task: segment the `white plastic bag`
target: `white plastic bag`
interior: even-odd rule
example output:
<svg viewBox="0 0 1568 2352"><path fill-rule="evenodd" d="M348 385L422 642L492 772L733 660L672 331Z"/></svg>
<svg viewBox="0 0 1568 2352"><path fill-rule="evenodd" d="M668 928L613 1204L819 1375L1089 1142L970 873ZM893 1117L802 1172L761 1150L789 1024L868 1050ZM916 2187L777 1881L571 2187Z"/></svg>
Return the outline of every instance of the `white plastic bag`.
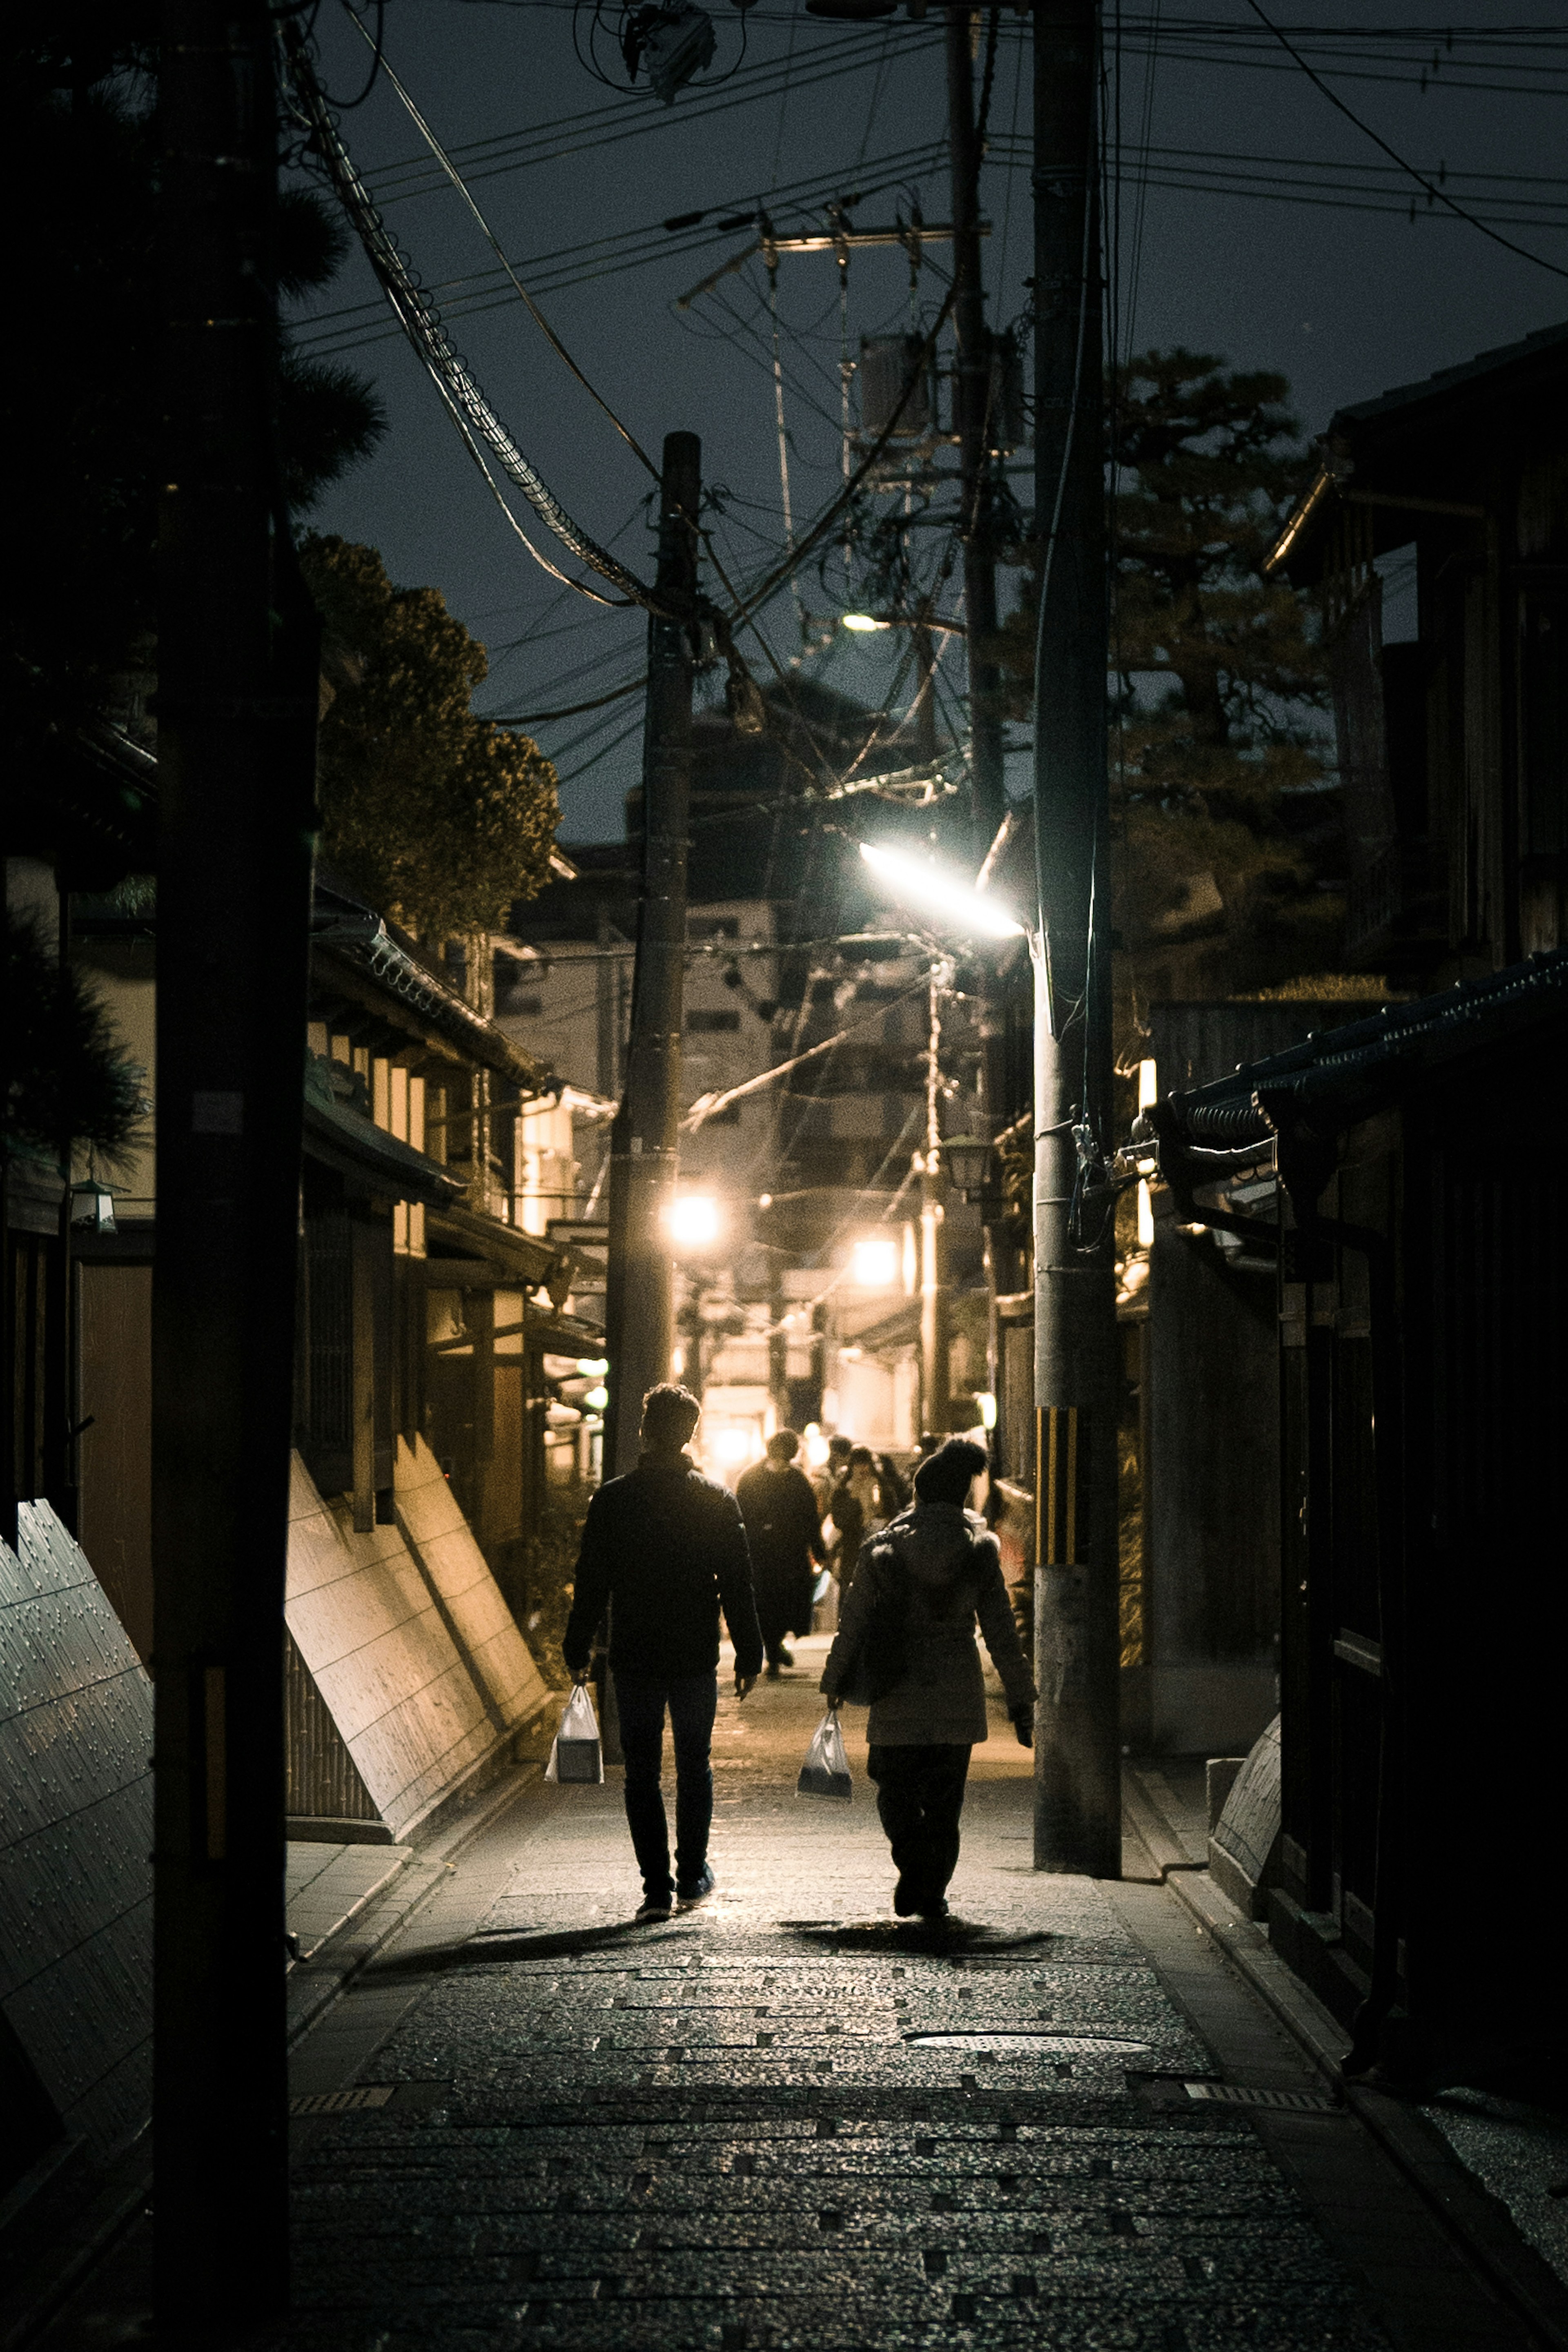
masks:
<svg viewBox="0 0 1568 2352"><path fill-rule="evenodd" d="M852 1801L852 1783L837 1710L829 1710L814 1736L797 1781L797 1794L848 1801Z"/></svg>
<svg viewBox="0 0 1568 2352"><path fill-rule="evenodd" d="M605 1780L598 1723L586 1684L574 1685L553 1743L545 1774L546 1780L562 1783L599 1783Z"/></svg>

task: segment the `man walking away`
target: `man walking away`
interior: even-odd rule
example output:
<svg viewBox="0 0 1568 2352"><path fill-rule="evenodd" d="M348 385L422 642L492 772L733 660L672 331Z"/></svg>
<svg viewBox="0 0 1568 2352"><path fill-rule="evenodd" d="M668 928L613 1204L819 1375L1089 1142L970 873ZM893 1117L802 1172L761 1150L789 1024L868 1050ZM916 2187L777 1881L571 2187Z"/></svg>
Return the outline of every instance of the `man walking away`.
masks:
<svg viewBox="0 0 1568 2352"><path fill-rule="evenodd" d="M996 1538L964 1504L973 1479L986 1465L984 1450L971 1441L952 1438L920 1465L915 1475L915 1502L868 1542L855 1573L820 1685L831 1706L837 1707L852 1677L874 1693L868 1727L869 1775L878 1788L878 1809L899 1874L893 1906L898 1916L940 1918L948 1913L945 1894L960 1854L960 1822L972 1747L989 1737L984 1686L974 1635L976 1618L1001 1680L1020 1744L1033 1744L1035 1695L1004 1582Z"/></svg>
<svg viewBox="0 0 1568 2352"><path fill-rule="evenodd" d="M795 1432L784 1428L768 1439L764 1461L742 1475L736 1492L750 1549L769 1679L775 1679L795 1662L785 1644L785 1634L802 1635L811 1631L816 1565L824 1556L820 1516L810 1483L794 1463L801 1443Z"/></svg>
<svg viewBox="0 0 1568 2352"><path fill-rule="evenodd" d="M707 1850L712 1814L711 1734L716 1712L721 1607L734 1645L736 1695L743 1700L762 1670L763 1654L745 1533L734 1497L700 1474L685 1451L701 1414L699 1401L683 1387L661 1383L644 1397L640 1458L632 1471L602 1486L590 1503L577 1564L574 1603L563 1642L563 1654L575 1682L585 1680L595 1641L608 1606L611 1617L609 1656L625 1760L626 1813L645 1892L637 1921L658 1920L701 1902L714 1887ZM668 1822L660 1785L664 1720L668 1707L673 1738L677 1786L675 1874L671 1876Z"/></svg>

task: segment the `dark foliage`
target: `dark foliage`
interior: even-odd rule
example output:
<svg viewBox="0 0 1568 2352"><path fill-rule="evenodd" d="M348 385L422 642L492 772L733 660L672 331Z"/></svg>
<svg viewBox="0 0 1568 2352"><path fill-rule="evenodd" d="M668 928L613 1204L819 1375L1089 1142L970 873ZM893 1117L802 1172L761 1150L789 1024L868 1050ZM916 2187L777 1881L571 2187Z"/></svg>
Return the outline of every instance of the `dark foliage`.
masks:
<svg viewBox="0 0 1568 2352"><path fill-rule="evenodd" d="M8 1079L0 1146L5 1158L32 1157L57 1162L66 1143L90 1144L111 1165L136 1142L147 1107L142 1094L143 1074L124 1060L109 1013L74 971L61 965L34 919L14 910L6 917L5 958Z"/></svg>
<svg viewBox="0 0 1568 2352"><path fill-rule="evenodd" d="M153 667L160 359L155 250L155 87L145 10L71 11L79 60L66 39L12 51L6 143L12 218L26 222L26 333L5 379L4 411L9 452L8 517L13 588L0 640L0 709L12 747L127 711L130 678ZM383 420L370 388L348 371L295 356L279 330L279 457L287 498L300 509L375 443ZM341 263L345 243L337 224L314 194L292 191L281 200L278 227L280 283L288 296L326 284Z"/></svg>

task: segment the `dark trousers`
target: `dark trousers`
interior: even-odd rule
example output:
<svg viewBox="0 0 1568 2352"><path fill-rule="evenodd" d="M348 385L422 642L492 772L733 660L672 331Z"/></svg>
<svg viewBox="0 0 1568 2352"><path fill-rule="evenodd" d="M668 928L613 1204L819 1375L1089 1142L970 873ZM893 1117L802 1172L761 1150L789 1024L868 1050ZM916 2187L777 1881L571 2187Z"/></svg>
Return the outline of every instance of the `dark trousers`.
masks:
<svg viewBox="0 0 1568 2352"><path fill-rule="evenodd" d="M676 1885L689 1886L700 1878L705 1866L712 1811L711 1736L717 1704L717 1672L668 1678L615 1673L614 1681L625 1767L625 1800L627 1822L647 1898L660 1900L672 1893L668 1821L660 1786L664 1720L668 1706L673 1739L677 1788Z"/></svg>
<svg viewBox="0 0 1568 2352"><path fill-rule="evenodd" d="M971 1753L969 1745L949 1744L899 1746L873 1744L868 1750L868 1774L878 1789L878 1810L900 1878L916 1905L941 1902L956 1866L960 1849L960 1823Z"/></svg>

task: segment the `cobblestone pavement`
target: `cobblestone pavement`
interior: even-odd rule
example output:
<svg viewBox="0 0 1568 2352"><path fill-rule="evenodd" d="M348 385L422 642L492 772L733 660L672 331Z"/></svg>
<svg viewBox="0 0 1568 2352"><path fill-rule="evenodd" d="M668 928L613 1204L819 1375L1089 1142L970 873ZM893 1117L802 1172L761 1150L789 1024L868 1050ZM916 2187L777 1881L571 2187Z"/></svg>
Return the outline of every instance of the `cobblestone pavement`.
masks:
<svg viewBox="0 0 1568 2352"><path fill-rule="evenodd" d="M819 1706L806 1671L720 1710L713 1858L721 1891L702 1910L641 1929L618 1789L533 1789L490 1836L475 1892L434 1904L302 2048L296 2089L354 2082L384 2100L300 2125L295 2342L302 2352L501 2352L515 2347L805 2348L1040 2346L1154 2352L1381 2346L1426 2346L1516 2342L1470 2308L1406 2215L1370 2242L1363 2153L1293 2050L1163 1891L1041 1877L1030 1868L1029 1762L1004 1722L976 1759L950 1932L894 1924L889 1869L858 1749L853 1806L796 1800L793 1780ZM1222 2081L1271 2090L1270 2110L1191 2095ZM1407 2293L1378 2292L1377 2261L1395 2263Z"/></svg>

